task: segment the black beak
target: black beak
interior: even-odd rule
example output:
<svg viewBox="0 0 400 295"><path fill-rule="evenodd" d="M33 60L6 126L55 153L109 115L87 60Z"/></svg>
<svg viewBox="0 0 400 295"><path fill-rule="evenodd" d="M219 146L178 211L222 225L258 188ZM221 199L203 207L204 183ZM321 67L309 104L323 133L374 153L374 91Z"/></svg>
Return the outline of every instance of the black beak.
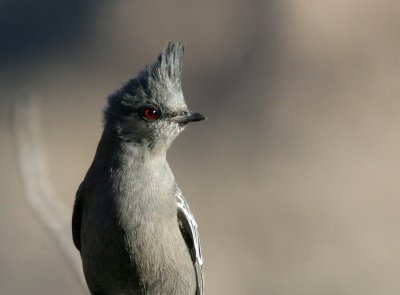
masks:
<svg viewBox="0 0 400 295"><path fill-rule="evenodd" d="M179 115L171 118L171 121L178 123L187 124L185 123L201 121L206 119L206 117L199 113L189 113L189 112L182 115Z"/></svg>

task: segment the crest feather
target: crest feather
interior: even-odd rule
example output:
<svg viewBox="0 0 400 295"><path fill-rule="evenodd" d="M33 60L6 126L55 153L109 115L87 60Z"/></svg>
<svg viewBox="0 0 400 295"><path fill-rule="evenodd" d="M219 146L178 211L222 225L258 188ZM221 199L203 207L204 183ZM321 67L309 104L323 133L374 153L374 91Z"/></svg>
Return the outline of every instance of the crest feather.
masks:
<svg viewBox="0 0 400 295"><path fill-rule="evenodd" d="M180 85L181 81L181 74L182 70L184 47L183 43L180 41L173 43L169 41L166 46L158 57L156 62L152 65L147 67L146 71L149 78L151 78L158 82L164 84L171 83Z"/></svg>

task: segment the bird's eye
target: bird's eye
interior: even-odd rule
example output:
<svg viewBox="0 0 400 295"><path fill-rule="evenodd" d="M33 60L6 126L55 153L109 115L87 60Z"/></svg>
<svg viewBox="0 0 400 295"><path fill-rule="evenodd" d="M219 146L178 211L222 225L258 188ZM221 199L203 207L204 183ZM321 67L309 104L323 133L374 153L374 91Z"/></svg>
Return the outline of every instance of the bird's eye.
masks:
<svg viewBox="0 0 400 295"><path fill-rule="evenodd" d="M142 112L142 116L147 120L152 121L158 119L160 115L159 111L153 108L149 107L145 108L144 108Z"/></svg>

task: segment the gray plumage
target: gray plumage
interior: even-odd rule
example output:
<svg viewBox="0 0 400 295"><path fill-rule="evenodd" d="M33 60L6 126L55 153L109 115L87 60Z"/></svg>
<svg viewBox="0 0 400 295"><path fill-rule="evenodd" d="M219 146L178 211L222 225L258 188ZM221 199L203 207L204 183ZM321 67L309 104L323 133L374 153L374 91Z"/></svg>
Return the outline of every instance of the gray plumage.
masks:
<svg viewBox="0 0 400 295"><path fill-rule="evenodd" d="M92 164L76 195L72 220L73 238L76 247L80 251L86 280L91 294L115 295L124 294L203 294L203 263L197 226L192 214L175 181L166 159L166 154L168 147L189 122L199 121L205 118L201 114L189 112L181 90L181 76L183 45L179 42L175 44L169 43L153 65L149 66L108 98L108 105L104 112L104 129Z"/></svg>

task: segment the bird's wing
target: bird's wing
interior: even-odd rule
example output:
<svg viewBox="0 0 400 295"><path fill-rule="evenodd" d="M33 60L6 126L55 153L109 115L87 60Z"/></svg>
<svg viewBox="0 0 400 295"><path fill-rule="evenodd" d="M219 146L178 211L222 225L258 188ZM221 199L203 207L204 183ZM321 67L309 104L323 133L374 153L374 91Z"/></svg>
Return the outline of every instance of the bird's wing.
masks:
<svg viewBox="0 0 400 295"><path fill-rule="evenodd" d="M81 226L82 212L83 194L82 183L79 187L75 197L72 219L72 231L73 241L77 249L80 251L81 247Z"/></svg>
<svg viewBox="0 0 400 295"><path fill-rule="evenodd" d="M197 288L196 295L203 295L203 287L204 281L202 264L203 266L203 260L201 250L200 240L197 225L193 215L190 210L190 209L179 188L177 188L175 194L177 201L178 214L178 218L179 226L186 244L189 249L190 254L193 262L196 273L197 281Z"/></svg>

